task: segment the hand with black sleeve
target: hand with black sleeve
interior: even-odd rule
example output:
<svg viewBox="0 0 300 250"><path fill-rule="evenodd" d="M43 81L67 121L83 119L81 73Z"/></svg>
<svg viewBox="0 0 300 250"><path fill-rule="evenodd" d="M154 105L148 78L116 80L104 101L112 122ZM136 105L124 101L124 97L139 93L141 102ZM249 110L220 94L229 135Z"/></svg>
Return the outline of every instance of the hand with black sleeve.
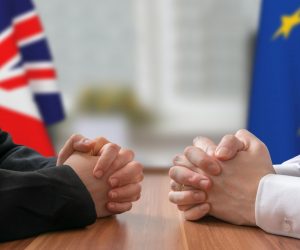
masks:
<svg viewBox="0 0 300 250"><path fill-rule="evenodd" d="M52 158L48 159L43 157L34 151L25 147L14 144L7 133L0 131L0 241L7 241L31 236L45 232L73 228L83 227L92 223L98 218L109 215L113 213L106 209L105 205L108 200L107 195L110 188L108 185L108 174L104 176L100 180L93 176L93 169L99 157L80 153L74 153L68 158L63 166L56 167L56 159ZM115 165L115 169L120 169L120 161L116 161ZM140 190L135 190L136 198L138 198ZM112 174L112 169L109 174Z"/></svg>

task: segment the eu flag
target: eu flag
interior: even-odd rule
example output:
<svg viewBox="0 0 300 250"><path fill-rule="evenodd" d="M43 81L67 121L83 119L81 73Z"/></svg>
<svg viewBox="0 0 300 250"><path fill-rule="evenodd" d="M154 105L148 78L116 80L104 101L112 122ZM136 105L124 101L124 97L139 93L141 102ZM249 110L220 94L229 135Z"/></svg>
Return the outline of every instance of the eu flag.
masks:
<svg viewBox="0 0 300 250"><path fill-rule="evenodd" d="M290 0L264 0L262 4L260 24L256 47L256 54L253 79L251 92L249 112L249 122L248 126L249 130L260 138L266 144L270 151L273 163L280 163L300 153L300 1Z"/></svg>

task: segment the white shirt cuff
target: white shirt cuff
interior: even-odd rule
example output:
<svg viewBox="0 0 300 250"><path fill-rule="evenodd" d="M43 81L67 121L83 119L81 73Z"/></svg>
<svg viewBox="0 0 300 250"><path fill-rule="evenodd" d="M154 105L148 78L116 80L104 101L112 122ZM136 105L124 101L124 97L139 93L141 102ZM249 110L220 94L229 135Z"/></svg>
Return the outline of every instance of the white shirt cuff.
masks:
<svg viewBox="0 0 300 250"><path fill-rule="evenodd" d="M297 156L281 164L277 165L273 165L274 168L276 173L281 175L285 175L294 176L300 177L300 155Z"/></svg>
<svg viewBox="0 0 300 250"><path fill-rule="evenodd" d="M269 233L293 237L300 238L300 178L296 177L282 175L270 174L263 177L260 182L259 185L256 198L255 211L256 225Z"/></svg>
<svg viewBox="0 0 300 250"><path fill-rule="evenodd" d="M276 173L276 174L281 175L286 175L291 176L300 177L300 162L296 163L287 163L280 165L273 165L274 169Z"/></svg>

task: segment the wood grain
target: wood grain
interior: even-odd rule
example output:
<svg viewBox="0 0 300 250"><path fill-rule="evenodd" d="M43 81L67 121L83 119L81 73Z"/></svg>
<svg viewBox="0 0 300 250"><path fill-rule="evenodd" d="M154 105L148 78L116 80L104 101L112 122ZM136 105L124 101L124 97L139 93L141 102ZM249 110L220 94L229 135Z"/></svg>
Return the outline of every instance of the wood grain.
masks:
<svg viewBox="0 0 300 250"><path fill-rule="evenodd" d="M234 226L209 217L197 222L188 222L183 219L181 213L168 201L169 181L166 171L153 170L146 172L143 187L142 199L134 207L130 212L120 215L103 219L99 219L96 223L84 229L50 233L33 238L0 244L0 249L24 249L28 250L47 249L98 249L117 250L121 249L128 250L170 250L206 249L211 250L218 249L228 249L233 250L246 249L300 249L300 241L295 239L267 234L258 228Z"/></svg>

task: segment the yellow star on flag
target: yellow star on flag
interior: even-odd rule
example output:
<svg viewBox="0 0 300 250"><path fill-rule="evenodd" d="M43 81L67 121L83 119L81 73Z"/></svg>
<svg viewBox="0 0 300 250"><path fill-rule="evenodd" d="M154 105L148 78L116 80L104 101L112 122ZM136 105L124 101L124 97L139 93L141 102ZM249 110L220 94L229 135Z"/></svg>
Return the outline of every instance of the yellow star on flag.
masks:
<svg viewBox="0 0 300 250"><path fill-rule="evenodd" d="M300 25L300 9L296 11L296 12L289 16L287 15L282 16L281 19L281 25L274 35L273 34L273 39L275 39L279 37L279 36L283 36L286 40L289 37L290 33L295 27L295 26Z"/></svg>

